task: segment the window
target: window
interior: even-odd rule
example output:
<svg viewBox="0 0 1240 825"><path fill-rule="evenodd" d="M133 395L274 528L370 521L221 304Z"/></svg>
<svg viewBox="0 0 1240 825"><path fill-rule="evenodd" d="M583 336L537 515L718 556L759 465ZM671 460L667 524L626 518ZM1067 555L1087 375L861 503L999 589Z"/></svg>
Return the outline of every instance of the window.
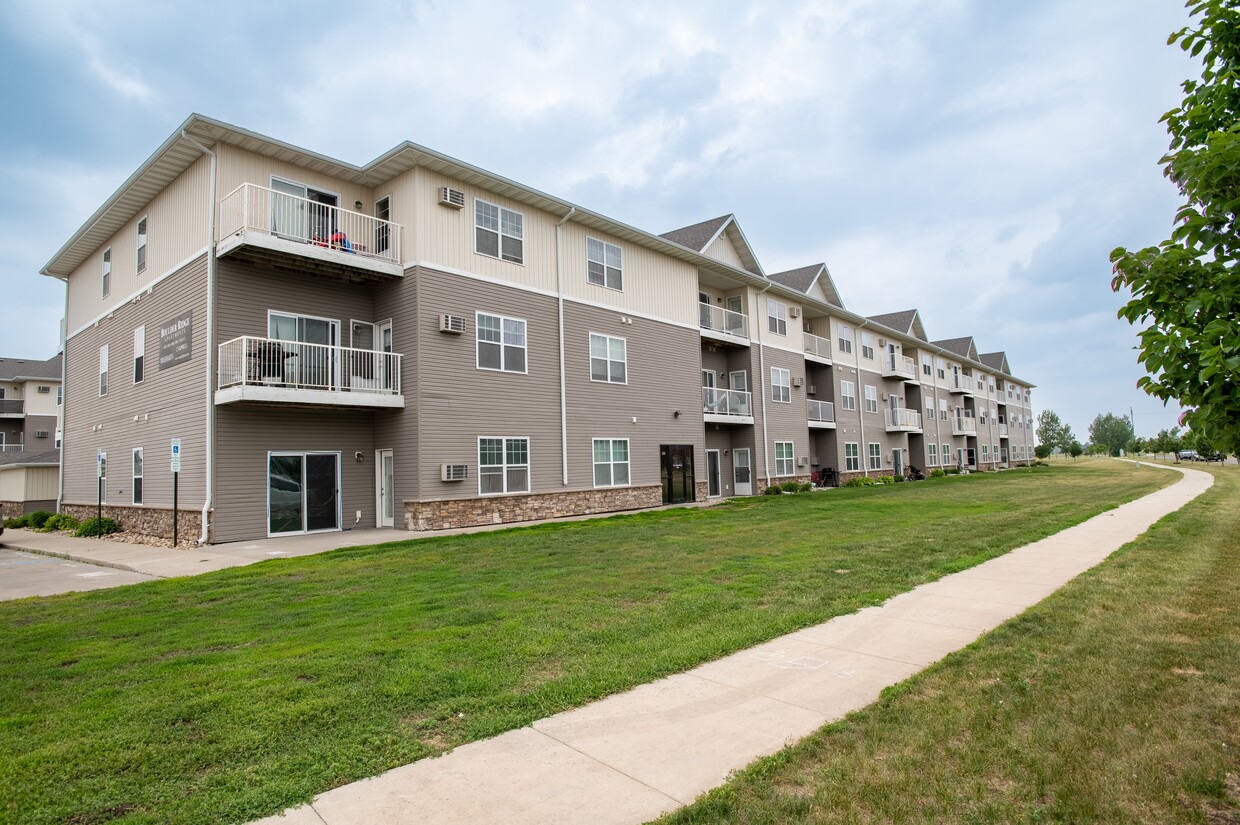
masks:
<svg viewBox="0 0 1240 825"><path fill-rule="evenodd" d="M110 295L111 273L111 248L103 250L102 260L101 277L101 297L106 298Z"/></svg>
<svg viewBox="0 0 1240 825"><path fill-rule="evenodd" d="M133 343L133 380L134 384L143 383L144 377L145 326L140 326L134 330Z"/></svg>
<svg viewBox="0 0 1240 825"><path fill-rule="evenodd" d="M941 444L941 463L945 465L950 464L951 460L951 450L949 444Z"/></svg>
<svg viewBox="0 0 1240 825"><path fill-rule="evenodd" d="M979 410L979 425L984 426L987 424L987 411L984 407Z"/></svg>
<svg viewBox="0 0 1240 825"><path fill-rule="evenodd" d="M109 347L105 344L99 349L99 394L101 397L106 395L108 391L108 373Z"/></svg>
<svg viewBox="0 0 1240 825"><path fill-rule="evenodd" d="M526 324L524 320L478 312L476 316L477 344L477 368L482 369L523 373L527 372L526 343Z"/></svg>
<svg viewBox="0 0 1240 825"><path fill-rule="evenodd" d="M923 354L921 356L922 373L927 376L932 376L931 358L929 355Z"/></svg>
<svg viewBox="0 0 1240 825"><path fill-rule="evenodd" d="M390 196L376 200L374 208L374 215L377 220L375 228L375 252L379 254L387 253L390 248L391 227L388 223L391 217Z"/></svg>
<svg viewBox="0 0 1240 825"><path fill-rule="evenodd" d="M107 463L107 451L99 451L97 454L97 477L98 494L100 503L106 503L108 486L107 483L108 472Z"/></svg>
<svg viewBox="0 0 1240 825"><path fill-rule="evenodd" d="M62 406L63 402L63 385L58 385L56 388L57 406Z"/></svg>
<svg viewBox="0 0 1240 825"><path fill-rule="evenodd" d="M865 407L865 411L871 413L878 413L878 405L877 388L870 385L864 385Z"/></svg>
<svg viewBox="0 0 1240 825"><path fill-rule="evenodd" d="M775 471L777 476L789 476L795 474L793 454L794 456L793 442L789 441L777 441L775 444Z"/></svg>
<svg viewBox="0 0 1240 825"><path fill-rule="evenodd" d="M871 442L868 446L868 467L872 470L882 470L882 463L881 444L876 442Z"/></svg>
<svg viewBox="0 0 1240 825"><path fill-rule="evenodd" d="M529 438L481 437L479 441L479 494L491 494L525 492L529 492Z"/></svg>
<svg viewBox="0 0 1240 825"><path fill-rule="evenodd" d="M788 309L786 305L778 301L769 298L767 302L768 318L768 325L770 332L781 335L787 336L787 313Z"/></svg>
<svg viewBox="0 0 1240 825"><path fill-rule="evenodd" d="M940 358L935 359L937 378L943 381L946 377L946 365L944 359Z"/></svg>
<svg viewBox="0 0 1240 825"><path fill-rule="evenodd" d="M853 349L853 331L851 327L847 325L841 324L838 327L838 346L841 353L852 353Z"/></svg>
<svg viewBox="0 0 1240 825"><path fill-rule="evenodd" d="M523 263L523 214L481 200L475 199L476 252L485 255L516 263Z"/></svg>
<svg viewBox="0 0 1240 825"><path fill-rule="evenodd" d="M591 381L627 384L626 355L626 339L591 333L589 337L590 343Z"/></svg>
<svg viewBox="0 0 1240 825"><path fill-rule="evenodd" d="M147 262L147 218L143 217L137 224L136 270L139 274L145 271Z"/></svg>
<svg viewBox="0 0 1240 825"><path fill-rule="evenodd" d="M938 465L938 446L932 443L928 445L928 464L932 466Z"/></svg>
<svg viewBox="0 0 1240 825"><path fill-rule="evenodd" d="M845 471L860 471L859 450L859 444L850 442L844 444L845 450Z"/></svg>
<svg viewBox="0 0 1240 825"><path fill-rule="evenodd" d="M862 343L861 350L862 357L873 361L875 355L875 340L873 335L866 332L862 332L861 339Z"/></svg>
<svg viewBox="0 0 1240 825"><path fill-rule="evenodd" d="M629 439L593 439L594 487L628 486L630 482L629 451Z"/></svg>
<svg viewBox="0 0 1240 825"><path fill-rule="evenodd" d="M939 419L945 421L948 419L948 407L946 399L939 399Z"/></svg>
<svg viewBox="0 0 1240 825"><path fill-rule="evenodd" d="M988 462L989 460L989 447L986 443L981 445L982 459L983 461Z"/></svg>
<svg viewBox="0 0 1240 825"><path fill-rule="evenodd" d="M855 386L853 382L847 381L841 381L841 408L847 410L856 410L856 403Z"/></svg>
<svg viewBox="0 0 1240 825"><path fill-rule="evenodd" d="M771 395L772 401L790 403L790 371L786 369L776 368L771 368Z"/></svg>
<svg viewBox="0 0 1240 825"><path fill-rule="evenodd" d="M587 278L589 283L617 290L623 290L622 251L619 246L587 237Z"/></svg>
<svg viewBox="0 0 1240 825"><path fill-rule="evenodd" d="M934 400L931 398L926 398L925 403L925 420L928 421L933 420L934 416Z"/></svg>
<svg viewBox="0 0 1240 825"><path fill-rule="evenodd" d="M133 474L132 503L140 506L143 502L143 448L135 448L133 451Z"/></svg>

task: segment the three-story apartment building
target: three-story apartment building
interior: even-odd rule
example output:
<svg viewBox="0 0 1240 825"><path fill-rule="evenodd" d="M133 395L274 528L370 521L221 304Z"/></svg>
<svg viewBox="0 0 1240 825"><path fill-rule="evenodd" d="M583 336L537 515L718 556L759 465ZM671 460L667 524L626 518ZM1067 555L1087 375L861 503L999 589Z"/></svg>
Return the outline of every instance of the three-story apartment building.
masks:
<svg viewBox="0 0 1240 825"><path fill-rule="evenodd" d="M418 530L617 510L751 493L831 467L849 475L900 472L908 462L992 467L1031 456L1031 432L979 436L935 434L932 451L921 409L940 394L962 413L979 411L979 393L1012 420L1012 394L1029 390L998 360L928 342L915 313L902 330L893 315L866 319L846 311L824 264L766 276L733 215L657 236L414 144L404 142L365 166L352 165L194 114L75 234L42 270L67 282L63 509L87 511L98 503L130 529L168 532L172 497L169 445L180 443L182 526L208 542L375 525ZM917 357L946 362L969 379L968 402L952 396L947 377L918 373Z"/></svg>
<svg viewBox="0 0 1240 825"><path fill-rule="evenodd" d="M60 354L47 360L0 358L0 515L15 516L25 512L54 509L59 488L60 413L62 405L62 358Z"/></svg>

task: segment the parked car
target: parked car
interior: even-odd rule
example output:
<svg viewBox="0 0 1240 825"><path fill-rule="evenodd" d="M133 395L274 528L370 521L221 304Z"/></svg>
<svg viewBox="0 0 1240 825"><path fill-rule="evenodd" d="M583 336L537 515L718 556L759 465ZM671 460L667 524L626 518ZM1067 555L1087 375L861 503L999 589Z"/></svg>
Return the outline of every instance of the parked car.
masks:
<svg viewBox="0 0 1240 825"><path fill-rule="evenodd" d="M1186 449L1184 450L1180 450L1177 454L1177 458L1180 460L1198 460L1198 455L1196 451L1191 449Z"/></svg>

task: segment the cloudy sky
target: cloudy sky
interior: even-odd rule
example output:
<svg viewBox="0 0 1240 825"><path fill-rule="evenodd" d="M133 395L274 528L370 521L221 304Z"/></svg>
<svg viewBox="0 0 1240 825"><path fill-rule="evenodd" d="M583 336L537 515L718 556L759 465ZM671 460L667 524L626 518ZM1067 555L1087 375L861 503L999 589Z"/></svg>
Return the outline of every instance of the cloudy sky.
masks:
<svg viewBox="0 0 1240 825"><path fill-rule="evenodd" d="M733 211L768 273L825 260L848 308L866 315L918 307L931 339L973 335L982 351L1006 350L1015 373L1038 385L1035 407L1057 410L1083 440L1096 413L1135 410L1139 435L1173 425L1178 412L1138 392L1133 331L1114 316L1121 299L1109 290L1111 248L1155 244L1166 236L1178 198L1156 165L1168 141L1157 119L1181 99L1180 83L1199 69L1165 39L1188 20L1178 0L973 0L669 3L440 2L292 3L214 2L174 11L171 3L9 0L0 28L5 114L0 126L3 238L0 248L0 356L44 358L55 354L64 287L37 272L73 232L192 111L361 164L406 138L656 233Z"/></svg>

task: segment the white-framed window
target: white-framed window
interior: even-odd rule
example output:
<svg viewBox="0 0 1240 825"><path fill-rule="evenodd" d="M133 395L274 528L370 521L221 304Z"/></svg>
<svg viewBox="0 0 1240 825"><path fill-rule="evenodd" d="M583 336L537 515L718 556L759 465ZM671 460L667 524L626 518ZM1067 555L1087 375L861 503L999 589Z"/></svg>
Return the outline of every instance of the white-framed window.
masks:
<svg viewBox="0 0 1240 825"><path fill-rule="evenodd" d="M137 224L136 255L136 272L140 274L145 271L147 263L147 217L144 216Z"/></svg>
<svg viewBox="0 0 1240 825"><path fill-rule="evenodd" d="M864 385L865 411L869 413L878 413L878 396L876 386Z"/></svg>
<svg viewBox="0 0 1240 825"><path fill-rule="evenodd" d="M931 356L927 354L922 354L920 358L922 369L922 373L927 376L932 376Z"/></svg>
<svg viewBox="0 0 1240 825"><path fill-rule="evenodd" d="M110 295L112 264L111 258L112 254L111 248L107 248L102 252L101 275L101 297L106 298Z"/></svg>
<svg viewBox="0 0 1240 825"><path fill-rule="evenodd" d="M100 451L98 454L97 480L99 501L103 504L107 502L108 455L106 451Z"/></svg>
<svg viewBox="0 0 1240 825"><path fill-rule="evenodd" d="M937 466L939 462L938 459L938 446L932 443L927 445L928 451L928 464L931 466Z"/></svg>
<svg viewBox="0 0 1240 825"><path fill-rule="evenodd" d="M846 442L844 446L845 458L845 471L860 471L859 444L854 442Z"/></svg>
<svg viewBox="0 0 1240 825"><path fill-rule="evenodd" d="M948 403L946 399L939 399L939 418L944 421L948 420Z"/></svg>
<svg viewBox="0 0 1240 825"><path fill-rule="evenodd" d="M925 400L925 420L929 421L934 419L934 399L927 397Z"/></svg>
<svg viewBox="0 0 1240 825"><path fill-rule="evenodd" d="M769 331L775 334L787 336L787 327L788 307L784 303L771 299L767 299L768 325Z"/></svg>
<svg viewBox="0 0 1240 825"><path fill-rule="evenodd" d="M939 380L945 380L946 376L946 361L942 358L936 358L935 361L937 376Z"/></svg>
<svg viewBox="0 0 1240 825"><path fill-rule="evenodd" d="M524 437L479 437L478 442L479 468L479 495L529 492L530 486L529 439Z"/></svg>
<svg viewBox="0 0 1240 825"><path fill-rule="evenodd" d="M856 399L855 386L854 382L848 381L841 381L841 408L845 410L856 410Z"/></svg>
<svg viewBox="0 0 1240 825"><path fill-rule="evenodd" d="M519 264L523 264L523 214L476 198L475 203L475 226L476 244L475 251L480 254Z"/></svg>
<svg viewBox="0 0 1240 825"><path fill-rule="evenodd" d="M861 335L861 351L862 357L871 360L875 359L875 339L872 334L863 331Z"/></svg>
<svg viewBox="0 0 1240 825"><path fill-rule="evenodd" d="M63 405L63 385L57 385L56 390L56 403L58 407Z"/></svg>
<svg viewBox="0 0 1240 825"><path fill-rule="evenodd" d="M872 470L882 470L882 451L881 444L877 442L872 442L868 444L868 467Z"/></svg>
<svg viewBox="0 0 1240 825"><path fill-rule="evenodd" d="M109 345L105 344L100 347L99 354L99 394L101 397L107 395L108 389Z"/></svg>
<svg viewBox="0 0 1240 825"><path fill-rule="evenodd" d="M989 461L989 445L985 444L981 444L982 460L984 461Z"/></svg>
<svg viewBox="0 0 1240 825"><path fill-rule="evenodd" d="M775 441L775 471L777 476L789 476L795 474L794 447L793 442L789 441Z"/></svg>
<svg viewBox="0 0 1240 825"><path fill-rule="evenodd" d="M852 327L845 324L839 324L837 327L838 347L841 353L852 353L853 349L853 331Z"/></svg>
<svg viewBox="0 0 1240 825"><path fill-rule="evenodd" d="M133 340L133 380L134 384L141 384L144 380L145 331L144 325L134 329Z"/></svg>
<svg viewBox="0 0 1240 825"><path fill-rule="evenodd" d="M629 486L630 480L629 439L607 439L593 439L593 457L594 487Z"/></svg>
<svg viewBox="0 0 1240 825"><path fill-rule="evenodd" d="M790 403L791 399L790 394L790 371L786 369L771 367L771 395L772 401Z"/></svg>
<svg viewBox="0 0 1240 825"><path fill-rule="evenodd" d="M589 283L620 291L623 289L622 247L587 236L587 279Z"/></svg>
<svg viewBox="0 0 1240 825"><path fill-rule="evenodd" d="M478 369L523 373L527 372L526 320L480 312L476 312L476 327L477 346L476 361Z"/></svg>
<svg viewBox="0 0 1240 825"><path fill-rule="evenodd" d="M627 384L627 339L593 333L589 333L591 381Z"/></svg>
<svg viewBox="0 0 1240 825"><path fill-rule="evenodd" d="M133 448L132 457L133 468L132 487L132 503L136 505L143 505L143 448Z"/></svg>
<svg viewBox="0 0 1240 825"><path fill-rule="evenodd" d="M986 408L981 408L979 411L979 425L983 426L987 425L987 418L988 412Z"/></svg>

